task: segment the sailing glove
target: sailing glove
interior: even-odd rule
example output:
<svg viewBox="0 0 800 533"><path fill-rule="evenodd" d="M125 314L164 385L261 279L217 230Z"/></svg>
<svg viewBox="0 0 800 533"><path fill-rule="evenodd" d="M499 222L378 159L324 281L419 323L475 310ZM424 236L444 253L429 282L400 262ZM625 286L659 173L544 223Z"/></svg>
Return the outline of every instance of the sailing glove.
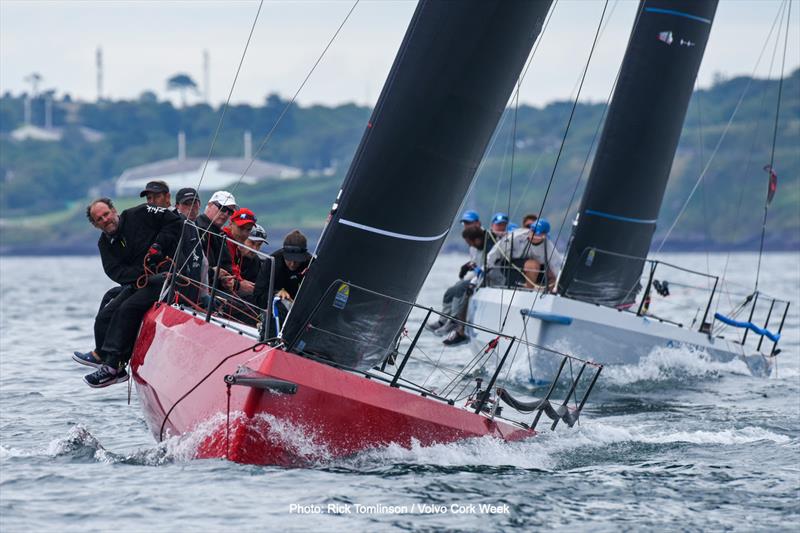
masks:
<svg viewBox="0 0 800 533"><path fill-rule="evenodd" d="M459 273L459 279L463 279L467 272L472 271L475 267L476 265L472 262L468 262L461 266Z"/></svg>

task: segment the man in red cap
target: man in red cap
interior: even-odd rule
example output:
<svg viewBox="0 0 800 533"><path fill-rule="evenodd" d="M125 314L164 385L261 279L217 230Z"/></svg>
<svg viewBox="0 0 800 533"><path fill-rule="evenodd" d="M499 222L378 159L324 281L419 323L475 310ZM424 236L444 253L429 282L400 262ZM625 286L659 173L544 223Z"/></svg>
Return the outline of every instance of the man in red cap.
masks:
<svg viewBox="0 0 800 533"><path fill-rule="evenodd" d="M242 278L241 267L243 257L242 250L239 244L244 244L257 221L256 217L252 210L245 208L240 208L233 213L229 220L229 225L222 230L230 237L227 242L228 250L232 259L232 270L231 272L235 279L235 284L234 291L244 294L251 294L253 290L253 283L247 280Z"/></svg>

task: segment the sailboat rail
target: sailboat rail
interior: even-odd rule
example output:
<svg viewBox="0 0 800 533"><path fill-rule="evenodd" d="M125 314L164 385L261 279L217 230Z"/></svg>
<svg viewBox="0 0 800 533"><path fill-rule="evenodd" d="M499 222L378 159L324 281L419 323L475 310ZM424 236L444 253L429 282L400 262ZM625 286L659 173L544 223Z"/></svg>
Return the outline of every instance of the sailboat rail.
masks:
<svg viewBox="0 0 800 533"><path fill-rule="evenodd" d="M556 368L558 359L562 362L555 373L549 372L545 381L567 383L558 391L570 390L562 406L551 406L548 397L533 402L538 410L544 410L548 416L574 425L579 412L578 403L584 403L602 368L601 364L553 349L445 314L428 307L338 279L331 284L319 299L313 311L305 321L296 342L286 348L305 357L357 373L424 396L440 400L451 404L466 400L465 406L477 413L489 413L495 416L501 413L500 399L513 409L523 412L515 407L528 403L514 399L501 384L501 374L513 363L512 348L520 346L549 354L556 361L550 369ZM433 335L428 326L434 317L464 328L466 332L473 334L478 331L492 335L495 339L478 349L470 361L453 364L452 358L444 364L432 359L420 345L420 337L427 332ZM404 306L406 320L389 345L374 341L383 338L366 329L356 337L344 334L352 329L347 320L357 320L357 313L347 315L351 307L357 310L361 300L367 299L373 302L376 298ZM307 334L313 338L322 335L366 349L379 349L383 355L382 360L372 368L360 368L337 359L336 355L309 350L304 338ZM477 378L477 388L470 394L466 387L478 370L489 372L486 390L481 390L482 378ZM582 369L591 368L592 372L582 372L575 378L562 373L566 362L575 363ZM318 311L331 305L340 312L339 320L332 321L317 317L327 315ZM428 385L428 381L437 371L449 381L445 384ZM431 372L425 380L406 377L409 372L419 375L423 368ZM411 372L408 363L416 358L419 362ZM567 407L567 403L573 395L576 399L574 408ZM583 394L576 392L580 386Z"/></svg>
<svg viewBox="0 0 800 533"><path fill-rule="evenodd" d="M160 301L191 308L196 312L202 312L206 322L210 322L215 313L219 317L259 328L263 339L269 336L267 324L275 314L268 309L272 306L275 263L273 256L229 238L226 234L218 234L206 228L202 228L190 220L184 220L180 238L161 292ZM269 261L270 277L265 301L271 304L267 307L262 307L242 295L226 291L221 286L219 273L223 252L230 242L241 250L247 250L260 261ZM220 250L215 259L204 256L202 235L220 238ZM191 258L195 254L209 266L207 275L188 272L187 266ZM188 230L196 232L198 238L196 244L190 249L184 249L183 244ZM184 290L191 287L191 292Z"/></svg>

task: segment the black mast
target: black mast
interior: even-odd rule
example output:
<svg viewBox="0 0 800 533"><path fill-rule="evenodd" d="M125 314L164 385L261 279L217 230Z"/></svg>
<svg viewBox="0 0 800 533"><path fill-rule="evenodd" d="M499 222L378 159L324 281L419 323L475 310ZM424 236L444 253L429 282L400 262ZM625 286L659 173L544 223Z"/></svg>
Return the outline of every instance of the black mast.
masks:
<svg viewBox="0 0 800 533"><path fill-rule="evenodd" d="M578 223L571 240L558 286L559 293L570 298L611 306L622 306L635 301L639 281L650 245L694 84L710 32L718 0L642 0L636 23L624 57L619 77L579 211Z"/></svg>
<svg viewBox="0 0 800 533"><path fill-rule="evenodd" d="M408 301L414 301L444 241L528 55L542 27L552 0L420 0L347 176L336 207L317 248L317 257L307 274L283 330L283 338L290 350L320 355L352 368L370 368L388 354L410 310L406 305L335 283L338 279Z"/></svg>

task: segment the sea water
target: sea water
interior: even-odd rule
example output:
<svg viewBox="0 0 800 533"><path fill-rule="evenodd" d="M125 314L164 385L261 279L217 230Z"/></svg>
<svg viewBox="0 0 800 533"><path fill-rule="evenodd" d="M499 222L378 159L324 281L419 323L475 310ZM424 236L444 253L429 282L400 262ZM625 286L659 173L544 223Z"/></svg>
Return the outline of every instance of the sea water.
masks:
<svg viewBox="0 0 800 533"><path fill-rule="evenodd" d="M0 267L0 531L210 531L214 530L359 531L408 530L492 531L540 528L563 530L796 530L800 509L800 254L776 253L765 256L760 285L761 290L795 300L785 324L776 374L766 379L752 377L743 362L720 363L679 347L658 349L635 365L606 368L576 428L562 425L525 442L507 443L489 438L425 447L392 445L334 461L309 436L282 426L283 437L316 459L306 468L257 467L218 460L192 460L197 440L191 434L156 444L145 424L134 389L130 406L125 384L92 391L80 380L90 369L71 362L71 352L92 348L92 320L103 292L111 286L95 257L1 258ZM728 260L728 279L752 287L756 258L753 254L673 254L665 259L691 268L720 270ZM446 255L438 260L419 299L424 305L437 305L445 288L454 282L464 256ZM462 356L469 347L444 351L435 337L421 347L439 361ZM523 390L528 378L523 371L509 375ZM408 370L422 376L428 367L420 365Z"/></svg>

